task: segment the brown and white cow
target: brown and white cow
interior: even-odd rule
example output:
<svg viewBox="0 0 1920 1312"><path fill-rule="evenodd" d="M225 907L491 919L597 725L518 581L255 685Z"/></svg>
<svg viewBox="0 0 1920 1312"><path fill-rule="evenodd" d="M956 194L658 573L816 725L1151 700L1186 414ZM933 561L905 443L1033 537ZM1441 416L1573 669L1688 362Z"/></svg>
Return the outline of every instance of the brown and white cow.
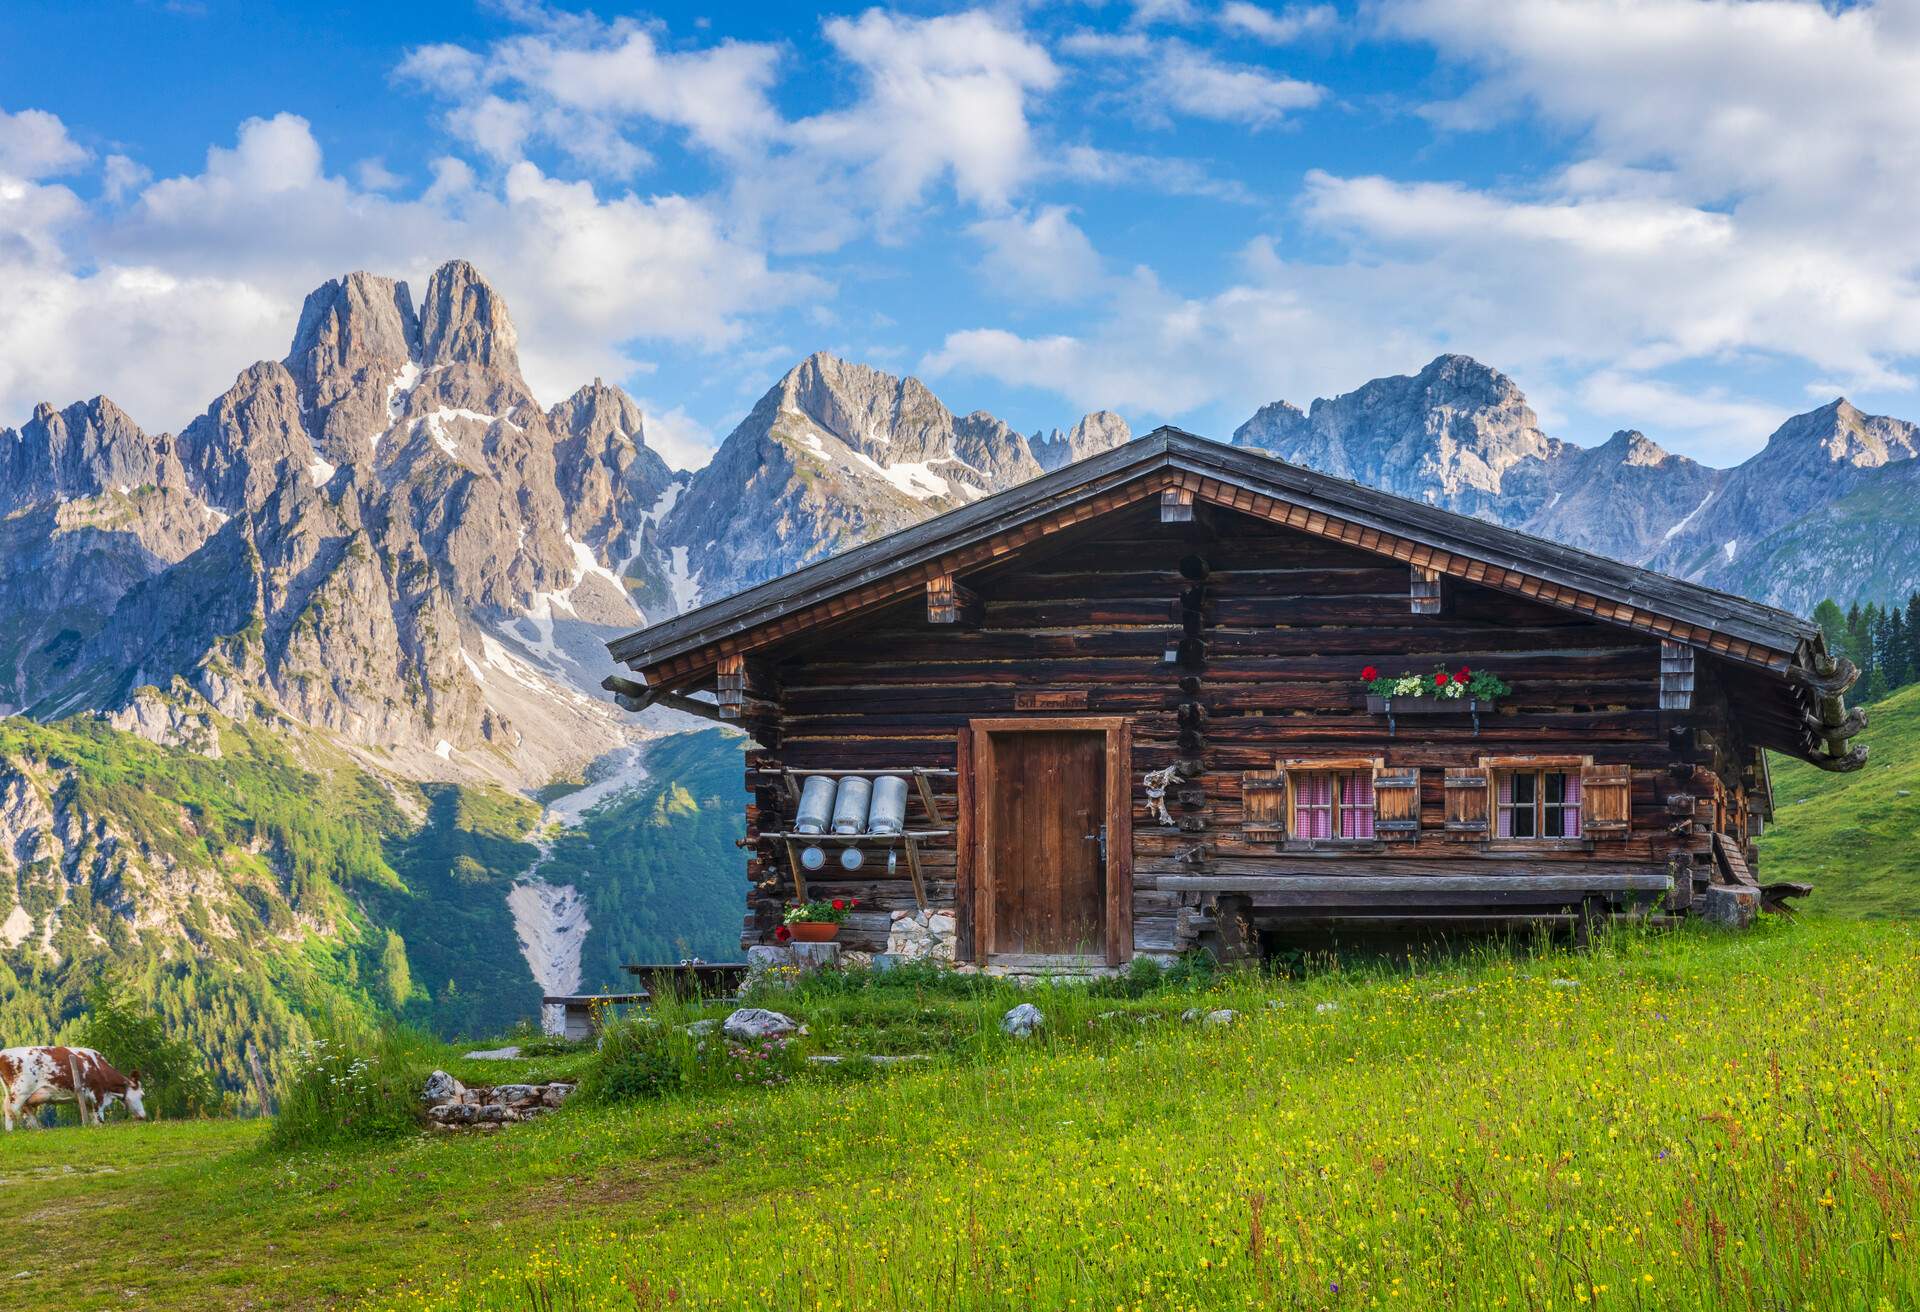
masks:
<svg viewBox="0 0 1920 1312"><path fill-rule="evenodd" d="M0 1083L6 1087L0 1107L8 1133L28 1110L53 1102L75 1101L83 1123L101 1124L102 1113L116 1100L124 1101L133 1116L146 1120L139 1071L123 1075L93 1049L61 1046L12 1047L0 1051ZM76 1099L75 1078L86 1095L84 1100Z"/></svg>

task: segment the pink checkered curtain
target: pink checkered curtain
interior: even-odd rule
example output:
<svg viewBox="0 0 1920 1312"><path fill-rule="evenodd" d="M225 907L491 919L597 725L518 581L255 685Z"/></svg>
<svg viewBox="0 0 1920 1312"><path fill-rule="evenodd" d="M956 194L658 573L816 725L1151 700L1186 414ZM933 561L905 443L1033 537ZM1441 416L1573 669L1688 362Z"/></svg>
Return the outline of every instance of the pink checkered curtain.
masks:
<svg viewBox="0 0 1920 1312"><path fill-rule="evenodd" d="M1509 838L1513 837L1513 779L1511 774L1502 772L1497 775L1497 796L1496 801L1497 823L1496 837Z"/></svg>
<svg viewBox="0 0 1920 1312"><path fill-rule="evenodd" d="M1374 835L1374 807L1372 778L1370 772L1345 772L1341 776L1341 806L1340 823L1341 837L1347 839L1372 839Z"/></svg>
<svg viewBox="0 0 1920 1312"><path fill-rule="evenodd" d="M1295 800L1294 836L1306 839L1326 839L1332 836L1332 781L1330 773L1319 772L1295 776L1294 788Z"/></svg>
<svg viewBox="0 0 1920 1312"><path fill-rule="evenodd" d="M1569 771L1565 777L1564 800L1564 837L1577 838L1581 836L1581 775L1576 771Z"/></svg>

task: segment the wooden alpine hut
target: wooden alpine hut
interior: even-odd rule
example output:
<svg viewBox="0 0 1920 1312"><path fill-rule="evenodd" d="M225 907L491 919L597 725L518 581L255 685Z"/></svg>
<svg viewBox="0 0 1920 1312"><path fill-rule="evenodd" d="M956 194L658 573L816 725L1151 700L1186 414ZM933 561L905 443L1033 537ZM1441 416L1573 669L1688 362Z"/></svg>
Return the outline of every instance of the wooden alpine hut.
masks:
<svg viewBox="0 0 1920 1312"><path fill-rule="evenodd" d="M885 951L897 912L951 915L958 959L1016 970L1112 964L1204 946L1231 957L1307 932L1586 922L1597 916L1747 914L1765 899L1804 890L1756 883L1753 839L1771 813L1766 750L1841 772L1861 766L1866 751L1848 744L1866 718L1842 701L1857 672L1827 651L1819 628L1789 613L1164 427L1128 444L611 642L610 653L634 673L606 683L628 710L662 703L736 724L760 745L748 758L746 828L751 883L743 942L767 943L795 898L861 898L841 937L847 948Z"/></svg>

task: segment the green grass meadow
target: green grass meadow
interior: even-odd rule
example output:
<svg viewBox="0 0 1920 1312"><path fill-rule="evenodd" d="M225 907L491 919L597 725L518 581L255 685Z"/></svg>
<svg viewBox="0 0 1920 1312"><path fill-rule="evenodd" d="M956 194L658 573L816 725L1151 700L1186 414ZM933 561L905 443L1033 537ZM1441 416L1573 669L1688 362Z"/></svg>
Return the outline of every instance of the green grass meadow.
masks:
<svg viewBox="0 0 1920 1312"><path fill-rule="evenodd" d="M1241 974L1122 1000L1067 987L1029 993L1051 1020L1046 1039L1019 1044L997 1033L1009 990L901 986L879 1008L947 1045L927 1064L814 1068L787 1083L564 1111L494 1135L415 1136L367 1149L271 1153L262 1122L213 1121L17 1134L0 1141L0 1174L17 1223L0 1232L0 1288L61 1307L614 1308L1904 1308L1920 1305L1912 1234L1920 1094L1920 946L1906 924L1807 920L1743 936L1618 934L1587 953L1519 950L1288 982ZM800 993L788 1005L811 1026L802 1048L843 1046L859 997ZM1220 1028L1178 1019L1187 1006L1235 1007L1240 1022ZM532 1061L514 1077L571 1073Z"/></svg>
<svg viewBox="0 0 1920 1312"><path fill-rule="evenodd" d="M679 1030L699 1009L665 1006L658 1026L623 1025L605 1047L485 1064L418 1034L334 1038L329 1070L374 1061L350 1097L315 1076L282 1089L291 1116L60 1129L1 1137L0 1305L96 1309L845 1309L849 1310L1582 1309L1903 1310L1920 1306L1914 1215L1920 1186L1920 804L1920 687L1873 707L1870 767L1847 777L1775 762L1779 820L1763 842L1766 876L1814 883L1807 914L1736 935L1615 929L1584 951L1540 941L1494 943L1396 961L1296 963L1296 978L1195 969L1087 986L1031 988L929 970L823 977L756 999L804 1021L808 1032L787 1050L744 1052ZM582 1079L582 1093L552 1117L491 1134L418 1131L403 1094L434 1064L472 1083ZM1049 1018L1040 1038L1008 1040L998 1018L1025 999ZM1194 1008L1239 1012L1225 1027L1181 1018ZM360 1129L333 1135L327 1118L351 1115Z"/></svg>

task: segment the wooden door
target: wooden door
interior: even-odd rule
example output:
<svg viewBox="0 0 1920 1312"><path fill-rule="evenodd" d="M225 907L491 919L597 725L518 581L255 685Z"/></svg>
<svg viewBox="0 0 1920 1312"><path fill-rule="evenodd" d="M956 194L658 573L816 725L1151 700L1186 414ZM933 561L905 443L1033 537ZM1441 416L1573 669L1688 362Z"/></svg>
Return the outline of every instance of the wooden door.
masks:
<svg viewBox="0 0 1920 1312"><path fill-rule="evenodd" d="M1102 829L1106 822L1106 734L1088 730L1043 730L992 734L993 777L991 789L977 803L992 810L991 843L986 853L992 897L990 954L1105 954L1107 905Z"/></svg>

